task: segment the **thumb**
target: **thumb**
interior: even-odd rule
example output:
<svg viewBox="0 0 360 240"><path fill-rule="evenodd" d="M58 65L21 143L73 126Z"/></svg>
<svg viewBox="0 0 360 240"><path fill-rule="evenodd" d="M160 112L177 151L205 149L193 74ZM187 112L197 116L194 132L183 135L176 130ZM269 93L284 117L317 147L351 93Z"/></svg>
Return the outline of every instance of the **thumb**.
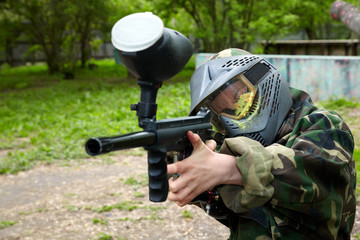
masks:
<svg viewBox="0 0 360 240"><path fill-rule="evenodd" d="M188 131L187 134L187 136L189 140L194 148L194 150L200 147L204 144L201 139L199 135L194 133L190 131Z"/></svg>

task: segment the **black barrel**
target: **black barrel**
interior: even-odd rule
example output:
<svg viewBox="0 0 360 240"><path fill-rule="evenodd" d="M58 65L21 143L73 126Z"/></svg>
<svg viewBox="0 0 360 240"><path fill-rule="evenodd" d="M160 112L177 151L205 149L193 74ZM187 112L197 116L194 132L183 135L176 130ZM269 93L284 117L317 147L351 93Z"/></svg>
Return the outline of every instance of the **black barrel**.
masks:
<svg viewBox="0 0 360 240"><path fill-rule="evenodd" d="M126 149L140 147L145 146L149 146L155 143L156 139L156 135L154 132L146 131L138 132L129 134L111 137L107 137L91 138L85 143L85 147L86 151L89 155L93 156L113 151Z"/></svg>

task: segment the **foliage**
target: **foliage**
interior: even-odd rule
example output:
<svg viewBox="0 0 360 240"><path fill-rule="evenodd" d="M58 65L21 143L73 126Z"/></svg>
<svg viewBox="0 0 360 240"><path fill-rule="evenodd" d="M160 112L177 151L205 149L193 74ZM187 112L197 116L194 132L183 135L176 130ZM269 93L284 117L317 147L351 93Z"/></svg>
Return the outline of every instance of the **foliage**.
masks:
<svg viewBox="0 0 360 240"><path fill-rule="evenodd" d="M341 23L330 18L329 9L333 0L291 0L287 1L275 0L256 1L252 0L159 0L150 1L142 0L107 0L103 1L91 0L78 1L74 0L5 0L0 3L0 51L8 63L12 65L11 53L14 42L18 40L25 40L33 42L36 47L31 48L32 53L44 53L50 73L59 72L69 73L69 77L75 74L76 60L80 59L82 69L89 60L91 51L101 42L110 40L110 29L115 22L126 15L137 12L151 11L160 16L167 27L173 28L190 37L194 44L196 51L216 52L229 47L240 47L258 53L262 51L261 40L272 40L294 36L303 33L303 38L314 39L349 38L352 32ZM351 4L358 5L358 0L347 0Z"/></svg>
<svg viewBox="0 0 360 240"><path fill-rule="evenodd" d="M207 0L206 1L190 0L186 1L182 0L176 0L170 1L164 0L156 2L155 8L163 12L162 15L168 15L172 12L184 12L188 18L184 17L184 14L181 14L176 26L181 32L181 26L183 22L190 18L194 26L193 31L189 34L194 36L196 39L201 41L202 47L202 51L212 52L216 52L229 46L237 46L241 48L246 48L248 41L253 40L251 32L250 23L256 20L258 16L254 10L255 0L244 0L240 1L230 0L213 1Z"/></svg>
<svg viewBox="0 0 360 240"><path fill-rule="evenodd" d="M297 34L303 30L306 35L303 37L310 39L333 38L340 38L349 37L350 31L340 23L330 18L329 11L331 4L333 0L320 1L304 0L293 0L289 1L273 0L260 1L248 0L234 1L236 0L221 0L217 1L209 0L202 1L196 0L158 0L154 2L154 12L163 18L168 25L194 38L196 49L205 52L217 52L225 48L232 47L237 47L261 52L260 40L273 40ZM349 2L357 4L355 0ZM339 32L339 28L344 30Z"/></svg>
<svg viewBox="0 0 360 240"><path fill-rule="evenodd" d="M332 19L329 13L330 6L335 0L295 0L286 2L294 6L289 11L297 16L299 24L297 29L297 31L302 30L306 33L306 37L309 39L324 39L341 38L350 37L351 31L344 26L339 22ZM346 1L355 5L358 5L358 0L346 0ZM339 27L343 30L339 32L340 36L339 37L337 32Z"/></svg>

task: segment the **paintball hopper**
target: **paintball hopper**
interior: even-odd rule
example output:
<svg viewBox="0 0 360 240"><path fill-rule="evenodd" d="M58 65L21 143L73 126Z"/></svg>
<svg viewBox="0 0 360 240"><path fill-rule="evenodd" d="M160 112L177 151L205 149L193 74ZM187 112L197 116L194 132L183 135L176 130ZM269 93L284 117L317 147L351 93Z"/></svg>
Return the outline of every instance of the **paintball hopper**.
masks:
<svg viewBox="0 0 360 240"><path fill-rule="evenodd" d="M358 8L357 8L353 5L344 1L336 1L334 2L333 2L330 8L330 14L332 18L340 21L344 24L351 30L357 34L360 35L360 12Z"/></svg>
<svg viewBox="0 0 360 240"><path fill-rule="evenodd" d="M162 82L176 75L186 64L192 55L193 51L192 45L188 39L180 33L169 28L165 28L161 19L155 15L149 12L143 13L135 13L124 17L115 23L111 31L112 43L116 49L122 62L133 75L138 79L145 81L151 80L157 82Z"/></svg>

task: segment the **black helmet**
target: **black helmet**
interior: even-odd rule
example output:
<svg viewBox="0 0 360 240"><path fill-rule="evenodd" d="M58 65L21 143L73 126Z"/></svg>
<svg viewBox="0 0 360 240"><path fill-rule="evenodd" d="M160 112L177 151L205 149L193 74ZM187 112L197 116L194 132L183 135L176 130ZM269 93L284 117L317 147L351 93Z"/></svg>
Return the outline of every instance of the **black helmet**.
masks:
<svg viewBox="0 0 360 240"><path fill-rule="evenodd" d="M231 48L222 51L210 58L209 61L199 67L192 76L190 85L191 91L191 106L190 115L196 115L201 106L207 108L211 111L211 122L218 132L226 134L230 137L245 136L258 141L265 146L270 145L273 141L276 135L292 105L292 100L288 86L277 69L260 56L253 55L243 50Z"/></svg>

